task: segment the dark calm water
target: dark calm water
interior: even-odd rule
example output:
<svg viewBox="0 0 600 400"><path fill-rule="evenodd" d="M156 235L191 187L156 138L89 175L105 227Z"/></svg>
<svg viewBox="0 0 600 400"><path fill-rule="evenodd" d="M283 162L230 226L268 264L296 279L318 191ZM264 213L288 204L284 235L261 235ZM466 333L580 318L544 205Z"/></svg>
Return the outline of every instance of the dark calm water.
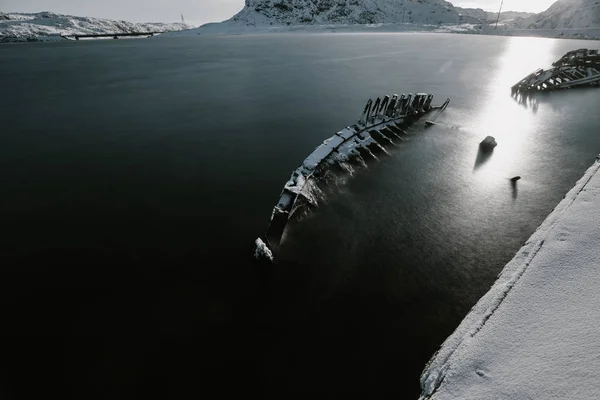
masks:
<svg viewBox="0 0 600 400"><path fill-rule="evenodd" d="M598 47L596 42L426 34L363 34L291 35L275 36L236 36L0 46L0 220L3 231L0 256L1 398L22 399L52 393L64 398L166 398L211 396L237 391L284 397L286 392L364 393L415 398L419 394L418 376L428 359L490 285L506 263L600 153L600 90L584 89L539 96L533 104L519 104L510 97L509 87L520 78L575 48ZM438 103L451 96L453 102L434 128L412 127L409 137L387 156L341 181L319 208L288 229L274 271L264 275L252 260L253 240L266 230L271 209L291 172L319 142L358 118L365 100L382 94L434 92ZM500 142L490 159L477 159L478 142L490 134ZM507 180L514 175L523 176L515 192Z"/></svg>

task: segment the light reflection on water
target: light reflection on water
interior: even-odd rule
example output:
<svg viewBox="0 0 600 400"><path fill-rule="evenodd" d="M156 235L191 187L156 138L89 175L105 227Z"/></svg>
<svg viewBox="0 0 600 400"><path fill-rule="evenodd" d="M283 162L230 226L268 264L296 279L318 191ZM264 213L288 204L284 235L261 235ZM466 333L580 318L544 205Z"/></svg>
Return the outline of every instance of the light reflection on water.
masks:
<svg viewBox="0 0 600 400"><path fill-rule="evenodd" d="M566 142L571 138L590 137L585 129L565 135L556 125L581 122L572 116L597 100L597 93L565 92L518 101L511 96L510 86L538 68L546 68L562 54L568 44L555 40L532 38L481 38L489 47L476 54L453 54L442 47L439 51L419 55L420 67L429 71L427 88L435 93L438 103L440 93L451 92L452 104L437 120L438 125L425 130L420 122L410 128L411 136L392 151L391 157L385 157L349 181L347 186L314 213L313 217L289 228L284 241L282 258L310 265L323 276L332 260L344 261L335 264L334 268L340 282L356 280L359 274L377 282L380 289L403 302L412 292L441 291L462 307L469 307L485 292L498 272L572 184L565 177L573 171L571 167L563 168L560 163L574 161ZM496 137L498 145L489 157L479 154L479 143L488 135ZM395 279L385 275L396 270L398 275L410 274L413 280ZM402 71L406 74L418 66L410 59ZM511 184L510 177L523 176L515 186ZM322 246L317 252L306 252L314 245ZM377 259L378 270L371 270L373 259ZM377 59L377 63L385 66L390 60ZM336 230L324 233L327 226L336 226ZM330 283L333 292L338 282Z"/></svg>
<svg viewBox="0 0 600 400"><path fill-rule="evenodd" d="M479 156L473 172L475 183L484 186L491 195L497 196L506 191L506 180L515 175L529 161L528 154L535 149L536 144L532 138L532 132L541 129L547 124L551 124L554 117L553 112L543 108L540 111L535 97L526 100L528 108L510 95L508 88L524 77L523 71L533 71L540 67L550 65L552 61L553 49L557 41L552 40L542 40L535 38L511 38L505 52L502 56L499 69L491 75L487 89L488 94L484 106L468 128L475 132L480 132L481 139L489 135L495 137L498 145L488 157Z"/></svg>

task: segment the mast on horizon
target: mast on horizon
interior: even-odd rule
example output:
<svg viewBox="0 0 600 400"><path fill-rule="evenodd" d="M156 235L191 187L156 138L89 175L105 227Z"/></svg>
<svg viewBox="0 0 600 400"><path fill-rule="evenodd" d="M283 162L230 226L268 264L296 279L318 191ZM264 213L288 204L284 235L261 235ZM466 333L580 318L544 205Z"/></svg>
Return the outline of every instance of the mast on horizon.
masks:
<svg viewBox="0 0 600 400"><path fill-rule="evenodd" d="M495 25L495 29L497 29L498 24L499 20L503 5L503 0L501 2L500 8L498 13L497 18Z"/></svg>
<svg viewBox="0 0 600 400"><path fill-rule="evenodd" d="M182 27L185 28L186 26L184 18L183 13L181 13L181 19Z"/></svg>

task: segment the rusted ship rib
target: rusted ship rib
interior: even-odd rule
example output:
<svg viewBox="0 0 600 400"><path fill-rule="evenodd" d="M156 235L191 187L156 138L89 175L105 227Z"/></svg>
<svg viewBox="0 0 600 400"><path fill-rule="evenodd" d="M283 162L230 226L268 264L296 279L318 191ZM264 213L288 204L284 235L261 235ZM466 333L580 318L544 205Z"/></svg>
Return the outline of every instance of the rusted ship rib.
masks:
<svg viewBox="0 0 600 400"><path fill-rule="evenodd" d="M437 110L441 113L449 104L450 98L440 106L432 106L433 95L422 93L415 94L386 96L382 99L378 97L375 102L369 100L365 106L361 119L356 124L343 129L317 147L292 174L291 178L285 185L278 201L273 210L270 224L265 237L267 246L271 248L278 246L289 219L302 204L310 204L314 202L311 194L312 186L309 182L322 176L323 172L333 165L360 161L369 157L375 157L374 152L381 151L384 144L389 143L396 139L400 140L402 135L406 134L403 128L431 111ZM260 238L257 242L257 247L264 247L264 242Z"/></svg>
<svg viewBox="0 0 600 400"><path fill-rule="evenodd" d="M540 69L529 75L520 81L512 87L513 94L520 93L527 93L537 91L545 91L572 88L582 86L600 86L600 56L597 50L581 49L569 52L560 59L552 64L555 67L547 70Z"/></svg>

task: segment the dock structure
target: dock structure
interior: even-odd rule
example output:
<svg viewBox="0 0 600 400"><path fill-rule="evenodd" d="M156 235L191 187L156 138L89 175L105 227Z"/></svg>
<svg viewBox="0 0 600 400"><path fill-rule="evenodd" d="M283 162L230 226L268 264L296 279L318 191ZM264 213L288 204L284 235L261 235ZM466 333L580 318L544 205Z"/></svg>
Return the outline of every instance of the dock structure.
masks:
<svg viewBox="0 0 600 400"><path fill-rule="evenodd" d="M433 95L424 93L415 94L386 96L366 103L360 120L355 124L341 130L317 147L292 174L282 191L279 199L273 210L270 223L265 237L267 245L272 248L279 245L288 221L295 211L303 205L316 203L310 191L314 186L309 182L322 176L324 172L334 165L339 165L345 163L364 163L365 159L377 158L375 154L385 151L383 146L401 138L406 134L404 128L424 115L435 110L441 112L448 106L450 98L440 106L432 106Z"/></svg>
<svg viewBox="0 0 600 400"><path fill-rule="evenodd" d="M569 52L552 65L555 67L547 70L539 69L527 76L521 80L511 88L513 94L540 91L546 91L585 86L600 86L600 56L596 50L581 49Z"/></svg>
<svg viewBox="0 0 600 400"><path fill-rule="evenodd" d="M95 34L83 34L67 35L63 35L64 38L69 39L76 39L74 40L97 38L109 38L118 39L121 37L130 37L149 36L153 36L164 32L153 31L155 32L137 32L117 33Z"/></svg>

